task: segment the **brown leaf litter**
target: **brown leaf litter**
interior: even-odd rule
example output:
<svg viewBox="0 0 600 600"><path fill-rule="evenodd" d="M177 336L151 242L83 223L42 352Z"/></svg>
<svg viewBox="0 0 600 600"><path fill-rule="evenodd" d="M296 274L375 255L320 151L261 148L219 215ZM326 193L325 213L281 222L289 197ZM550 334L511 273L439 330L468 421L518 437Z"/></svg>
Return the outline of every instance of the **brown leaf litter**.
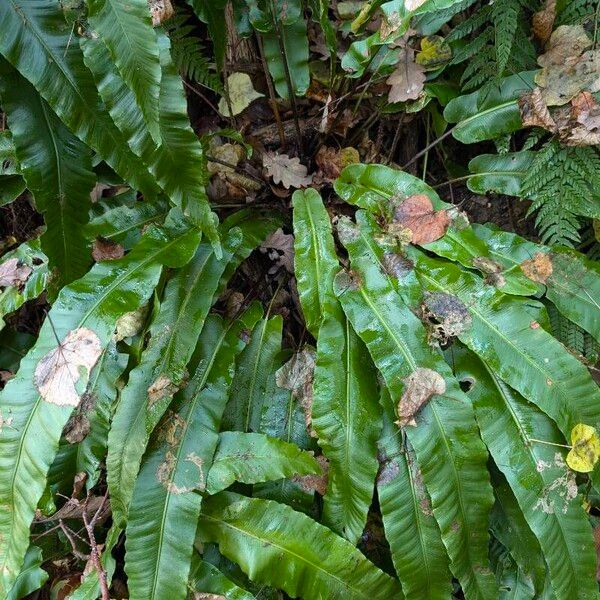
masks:
<svg viewBox="0 0 600 600"><path fill-rule="evenodd" d="M445 234L450 222L450 218L446 210L435 211L429 197L424 194L416 194L407 198L396 207L394 215L394 224L400 224L409 229L412 233L411 243L415 244L424 244L432 242L440 238Z"/></svg>
<svg viewBox="0 0 600 600"><path fill-rule="evenodd" d="M400 419L395 423L402 427L409 425L416 426L415 416L428 401L435 395L440 395L446 392L446 384L444 378L437 372L431 369L418 367L407 377L403 380L404 384L404 389L396 410Z"/></svg>

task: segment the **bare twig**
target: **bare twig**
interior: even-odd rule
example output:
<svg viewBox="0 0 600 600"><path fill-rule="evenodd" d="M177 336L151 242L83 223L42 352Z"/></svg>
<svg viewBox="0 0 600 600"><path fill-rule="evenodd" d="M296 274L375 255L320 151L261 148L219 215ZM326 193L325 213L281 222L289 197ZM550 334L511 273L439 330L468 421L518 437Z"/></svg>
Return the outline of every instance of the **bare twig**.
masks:
<svg viewBox="0 0 600 600"><path fill-rule="evenodd" d="M102 600L110 600L110 596L106 572L101 561L101 553L95 540L94 527L100 516L105 503L108 497L108 488L103 498L103 501L91 520L88 519L87 512L87 504L90 497L89 492L84 504L84 509L82 514L85 527L88 536L91 549L90 559L97 572L100 585Z"/></svg>
<svg viewBox="0 0 600 600"><path fill-rule="evenodd" d="M422 150L413 156L406 164L402 166L402 170L404 170L422 156L429 152L430 148L431 149L448 137L452 133L454 128L451 128L439 137L434 140L429 144Z"/></svg>

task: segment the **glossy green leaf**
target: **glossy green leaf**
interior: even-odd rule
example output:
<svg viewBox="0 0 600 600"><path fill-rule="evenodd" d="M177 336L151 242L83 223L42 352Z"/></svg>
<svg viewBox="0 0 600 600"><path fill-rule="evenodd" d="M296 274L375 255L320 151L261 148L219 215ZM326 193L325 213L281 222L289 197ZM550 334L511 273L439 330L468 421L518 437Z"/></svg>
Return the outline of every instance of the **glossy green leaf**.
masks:
<svg viewBox="0 0 600 600"><path fill-rule="evenodd" d="M427 343L427 334L421 322L403 302L390 281L383 273L376 256L364 241L357 227L344 218L338 227L339 237L350 253L352 273L342 272L335 279L335 290L346 314L356 331L366 344L395 401L401 398L405 380L419 368L431 369L444 379L446 392L432 397L417 415L417 427L408 426L403 429L415 451L425 484L431 498L434 515L440 527L441 535L451 560L451 570L460 581L467 598L493 598L497 592L494 580L488 565L486 524L492 497L485 466L486 452L481 440L472 434L476 427L472 408L442 356Z"/></svg>
<svg viewBox="0 0 600 600"><path fill-rule="evenodd" d="M216 291L225 268L240 240L240 229L233 229L224 241L225 255L221 260L217 259L210 244L201 243L192 260L166 284L164 298L149 331L150 339L139 364L131 372L116 410L109 436L107 465L113 517L117 523L124 523L142 457L151 433L161 419L175 392L185 384L187 374L186 367L193 353L205 319L215 299Z"/></svg>
<svg viewBox="0 0 600 600"><path fill-rule="evenodd" d="M25 190L26 186L24 179L20 174L20 170L17 159L11 133L8 131L0 132L0 207L13 201Z"/></svg>
<svg viewBox="0 0 600 600"><path fill-rule="evenodd" d="M156 432L139 474L130 507L126 535L126 568L130 597L142 599L185 598L192 554L196 523L199 517L202 498L199 492L206 491L208 474L219 439L218 432L234 370L235 357L245 345L241 333L257 319L257 310L251 310L242 318L225 325L217 315L207 318L200 339L195 362L198 366L189 384L176 398L171 409Z"/></svg>
<svg viewBox="0 0 600 600"><path fill-rule="evenodd" d="M348 542L308 517L284 505L268 500L249 498L227 491L205 500L198 528L199 537L205 541L216 541L222 553L239 564L251 580L280 588L291 596L323 600L334 597L357 599L386 600L403 597L398 583L378 569Z"/></svg>
<svg viewBox="0 0 600 600"><path fill-rule="evenodd" d="M517 101L520 96L533 88L535 71L529 71L520 73L504 78L490 89L480 90L454 99L449 102L444 111L444 117L447 122L456 124L452 131L452 135L461 142L468 144L495 138L503 134L514 132L522 128L520 112Z"/></svg>
<svg viewBox="0 0 600 600"><path fill-rule="evenodd" d="M473 402L482 437L500 471L504 474L517 500L526 520L539 541L549 572L553 590L558 598L592 598L596 596L595 569L595 552L591 529L577 493L575 474L570 471L565 462L566 450L557 446L565 442L552 421L534 405L508 387L471 353L463 350L452 353L457 376L470 382L469 396ZM531 438L543 440L535 443Z"/></svg>
<svg viewBox="0 0 600 600"><path fill-rule="evenodd" d="M447 599L450 593L452 577L449 568L449 559L441 538L439 527L433 515L431 504L414 452L395 423L394 407L388 390L383 388L381 398L384 408L384 427L379 446L381 467L377 482L378 497L384 524L386 538L389 542L393 561L407 599Z"/></svg>
<svg viewBox="0 0 600 600"><path fill-rule="evenodd" d="M339 270L339 262L336 254L329 216L320 195L316 190L310 188L306 190L299 190L293 193L294 249L294 264L300 301L308 329L316 339L321 323L325 317L339 310L332 286L334 274Z"/></svg>
<svg viewBox="0 0 600 600"><path fill-rule="evenodd" d="M594 425L600 422L600 390L591 377L586 368L537 322L533 311L539 310L539 304L528 300L504 295L493 287L485 284L481 278L445 261L429 258L420 252L415 252L414 257L419 278L425 289L455 295L464 303L472 318L472 326L458 337L479 356L496 376L510 385L555 420L563 435L569 436L572 428L579 423Z"/></svg>
<svg viewBox="0 0 600 600"><path fill-rule="evenodd" d="M161 76L161 69L156 35L152 27L147 0L128 0L126 4L116 0L88 0L88 21L94 31L106 45L113 61L121 76L133 92L143 115L149 131L156 143L160 145L160 136L158 107Z"/></svg>
<svg viewBox="0 0 600 600"><path fill-rule="evenodd" d="M493 193L520 197L524 178L532 165L535 153L531 151L522 151L503 154L486 154L477 156L470 161L468 166L471 173L466 183L471 191L480 194Z"/></svg>
<svg viewBox="0 0 600 600"><path fill-rule="evenodd" d="M178 226L170 229L149 228L140 242L127 256L119 260L97 263L86 276L62 289L40 332L37 342L22 361L16 377L10 380L0 395L0 413L5 416L11 414L13 428L4 428L0 437L0 596L10 589L20 569L28 544L29 529L38 500L44 491L46 475L56 452L61 432L72 411L72 406L59 406L43 399L34 384L34 373L41 359L57 349L57 340L63 340L69 333L81 328L87 329L97 336L100 347L106 346L111 338L117 320L125 311L134 310L147 300L158 280L162 264L175 267L188 261L199 241L199 232L187 228L180 216ZM80 375L80 386L86 383L89 372Z"/></svg>
<svg viewBox="0 0 600 600"><path fill-rule="evenodd" d="M4 327L4 317L20 308L26 302L40 296L46 287L48 276L48 259L40 249L39 240L34 240L22 244L15 249L3 255L1 260L2 264L12 259L17 259L19 265L26 266L33 270L22 287L16 286L8 286L0 291L0 330Z"/></svg>
<svg viewBox="0 0 600 600"><path fill-rule="evenodd" d="M476 268L482 259L493 259L486 244L479 239L462 214L457 216L455 207L442 201L434 190L421 180L407 173L381 165L371 165L357 164L346 167L334 185L338 195L347 202L367 210L382 220L392 220L393 203L415 194L424 194L428 196L435 210L449 210L451 216L455 215L444 236L436 241L424 245L425 249L450 260L458 262L468 268ZM504 279L497 282L505 293L525 294L535 293L537 286L525 278L522 273L503 273Z"/></svg>
<svg viewBox="0 0 600 600"><path fill-rule="evenodd" d="M25 556L23 567L16 580L14 585L6 597L6 600L19 600L40 589L47 580L49 576L47 572L40 567L43 561L42 552L40 548L35 546L30 546Z"/></svg>
<svg viewBox="0 0 600 600"><path fill-rule="evenodd" d="M45 0L11 0L0 4L0 20L4 25L7 34L0 39L0 53L27 79L32 83L51 108L75 135L93 149L132 187L152 196L158 189L142 161L129 151L122 135L102 107L90 73L83 63L81 51L72 34L72 25L66 22L58 3L50 3Z"/></svg>
<svg viewBox="0 0 600 600"><path fill-rule="evenodd" d="M227 488L236 481L251 484L290 477L297 475L321 474L321 469L316 459L293 444L258 433L247 433L230 431L219 434L219 441L207 479L207 492L213 495Z"/></svg>
<svg viewBox="0 0 600 600"><path fill-rule="evenodd" d="M189 587L195 592L209 594L213 594L224 597L227 600L254 600L255 597L249 592L238 586L225 576L218 568L194 555L192 559Z"/></svg>
<svg viewBox="0 0 600 600"><path fill-rule="evenodd" d="M92 260L84 230L90 204L90 193L97 179L92 170L91 151L65 127L45 101L39 96L34 87L3 59L0 63L0 94L12 133L16 152L28 189L33 193L37 210L43 214L47 229L41 238L41 247L48 257L50 270L55 270L52 287L56 289L81 277L90 267Z"/></svg>
<svg viewBox="0 0 600 600"><path fill-rule="evenodd" d="M234 379L231 388L231 394L223 418L222 429L231 430L247 432L258 432L260 428L261 411L266 398L266 393L269 383L269 375L280 351L283 320L279 314L271 318L265 318L258 322L252 331L250 342L241 354Z"/></svg>

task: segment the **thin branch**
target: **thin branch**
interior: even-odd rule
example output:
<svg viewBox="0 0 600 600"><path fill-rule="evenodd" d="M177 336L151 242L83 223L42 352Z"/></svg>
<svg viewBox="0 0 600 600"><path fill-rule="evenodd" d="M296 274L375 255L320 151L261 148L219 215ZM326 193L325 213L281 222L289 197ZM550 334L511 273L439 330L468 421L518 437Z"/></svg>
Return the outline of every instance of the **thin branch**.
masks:
<svg viewBox="0 0 600 600"><path fill-rule="evenodd" d="M441 136L437 138L429 144L422 150L413 156L406 164L401 167L403 171L409 166L416 161L422 156L426 154L431 149L448 137L454 131L454 127L448 130Z"/></svg>

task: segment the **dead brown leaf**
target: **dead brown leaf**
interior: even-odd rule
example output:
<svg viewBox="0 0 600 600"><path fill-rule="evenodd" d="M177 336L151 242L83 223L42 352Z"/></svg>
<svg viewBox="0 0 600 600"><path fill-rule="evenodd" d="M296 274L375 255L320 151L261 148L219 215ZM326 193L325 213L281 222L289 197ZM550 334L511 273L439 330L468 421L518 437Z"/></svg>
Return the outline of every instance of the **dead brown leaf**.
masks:
<svg viewBox="0 0 600 600"><path fill-rule="evenodd" d="M81 400L81 396L76 389L76 384L83 375L87 378L91 370L96 363L102 351L100 339L93 331L84 327L70 331L61 343L42 358L37 365L34 374L34 382L42 398L47 402L61 406L78 406Z"/></svg>
<svg viewBox="0 0 600 600"><path fill-rule="evenodd" d="M537 61L540 66L545 67L553 65L564 65L573 64L592 43L584 29L581 25L561 25L552 33L545 53L539 56Z"/></svg>
<svg viewBox="0 0 600 600"><path fill-rule="evenodd" d="M20 287L25 284L32 272L32 269L26 265L20 264L18 259L16 258L11 258L0 264L0 287L7 287L9 286Z"/></svg>
<svg viewBox="0 0 600 600"><path fill-rule="evenodd" d="M579 94L572 100L569 118L566 125L560 128L560 139L565 145L572 146L587 146L600 144L600 105L591 93L586 91Z"/></svg>
<svg viewBox="0 0 600 600"><path fill-rule="evenodd" d="M415 416L424 405L430 400L433 395L438 395L443 394L446 390L446 384L444 378L436 371L426 368L418 367L408 377L403 380L404 384L404 389L397 408L399 420L395 423L402 427L407 425L416 426Z"/></svg>
<svg viewBox="0 0 600 600"><path fill-rule="evenodd" d="M446 210L434 211L430 198L426 195L422 194L417 194L407 198L396 208L394 216L394 223L399 224L409 229L412 233L412 238L411 242L414 244L424 244L432 242L442 237L445 233L450 222L450 219Z"/></svg>
<svg viewBox="0 0 600 600"><path fill-rule="evenodd" d="M329 463L325 456L321 455L316 457L316 459L320 466L322 471L321 475L294 476L292 480L300 485L301 488L307 493L313 494L315 492L319 493L322 497L327 493L328 481Z"/></svg>
<svg viewBox="0 0 600 600"><path fill-rule="evenodd" d="M180 386L172 381L167 375L161 374L148 388L147 392L148 394L149 405L151 406L163 398L174 395L180 388Z"/></svg>
<svg viewBox="0 0 600 600"><path fill-rule="evenodd" d="M557 132L557 125L552 117L543 97L541 88L535 87L532 91L524 94L519 98L519 105L522 122L524 127L541 127L552 132Z"/></svg>
<svg viewBox="0 0 600 600"><path fill-rule="evenodd" d="M547 280L553 273L553 267L551 258L549 254L540 252L537 252L532 259L524 261L520 266L526 277L538 283L545 284Z"/></svg>
<svg viewBox="0 0 600 600"><path fill-rule="evenodd" d="M399 59L396 67L393 73L387 78L386 82L390 87L387 100L391 103L403 102L409 100L414 100L418 98L423 89L426 78L425 72L423 66L416 63L414 59L414 51L410 49L406 48L400 51Z"/></svg>
<svg viewBox="0 0 600 600"><path fill-rule="evenodd" d="M550 38L556 15L556 0L546 0L544 7L533 15L532 24L532 31L535 37L544 43Z"/></svg>
<svg viewBox="0 0 600 600"><path fill-rule="evenodd" d="M344 168L351 164L360 162L360 157L358 151L352 147L348 147L340 149L325 146L321 146L318 151L315 157L315 161L319 169L319 174L325 180L330 182L338 178Z"/></svg>
<svg viewBox="0 0 600 600"><path fill-rule="evenodd" d="M271 260L275 261L275 267L269 270L269 274L276 272L280 267L284 267L289 273L294 274L294 236L290 234L285 234L281 228L279 228L267 237L260 247L260 251L267 254Z"/></svg>
<svg viewBox="0 0 600 600"><path fill-rule="evenodd" d="M148 0L148 4L151 15L153 28L159 26L173 15L174 11L170 0Z"/></svg>
<svg viewBox="0 0 600 600"><path fill-rule="evenodd" d="M470 329L472 322L472 318L470 313L465 305L458 297L442 292L425 292L423 302L423 317L430 326L434 338L444 343L450 338L458 336Z"/></svg>
<svg viewBox="0 0 600 600"><path fill-rule="evenodd" d="M103 238L96 238L93 244L92 255L93 259L97 262L108 260L115 260L123 257L125 252L123 246L110 240Z"/></svg>
<svg viewBox="0 0 600 600"><path fill-rule="evenodd" d="M263 163L268 175L277 184L281 183L286 189L293 188L301 188L310 185L312 181L312 175L308 175L307 167L301 164L299 158L291 158L285 154L280 154L273 152L268 152L263 155Z"/></svg>

